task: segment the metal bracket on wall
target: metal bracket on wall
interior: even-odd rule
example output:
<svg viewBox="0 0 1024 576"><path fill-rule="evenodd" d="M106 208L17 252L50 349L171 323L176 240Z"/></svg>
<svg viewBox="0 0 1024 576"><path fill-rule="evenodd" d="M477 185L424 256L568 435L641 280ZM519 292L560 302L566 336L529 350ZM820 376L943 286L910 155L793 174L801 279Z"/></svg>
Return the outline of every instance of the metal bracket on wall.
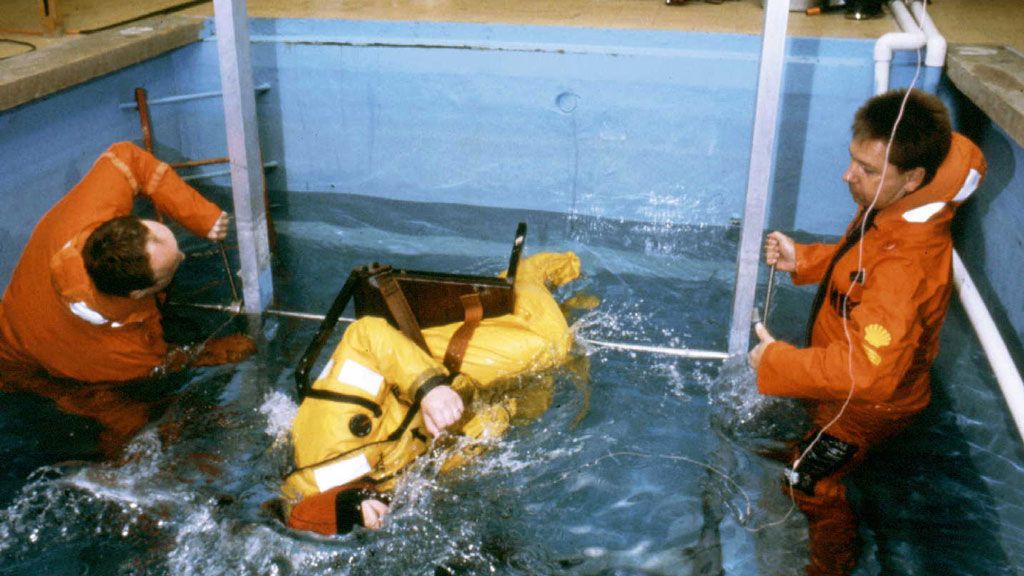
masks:
<svg viewBox="0 0 1024 576"><path fill-rule="evenodd" d="M19 34L42 36L61 36L64 32L62 19L60 13L60 4L59 0L39 0L38 2L42 29L0 29L0 33Z"/></svg>
<svg viewBox="0 0 1024 576"><path fill-rule="evenodd" d="M150 106L162 104L174 103L212 97L220 97L223 93L220 91L203 92L163 97L163 98L148 99L146 103ZM257 95L269 91L272 86L268 83L261 83L254 88ZM131 102L123 102L119 104L119 109L137 109L139 105L136 100Z"/></svg>

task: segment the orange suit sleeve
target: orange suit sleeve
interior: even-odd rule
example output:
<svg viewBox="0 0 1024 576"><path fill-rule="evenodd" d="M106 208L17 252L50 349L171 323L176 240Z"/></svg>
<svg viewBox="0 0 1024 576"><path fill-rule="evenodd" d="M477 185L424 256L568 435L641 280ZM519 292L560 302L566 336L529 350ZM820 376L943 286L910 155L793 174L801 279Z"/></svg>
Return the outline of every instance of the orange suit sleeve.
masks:
<svg viewBox="0 0 1024 576"><path fill-rule="evenodd" d="M140 193L150 198L159 211L167 215L197 236L205 237L221 214L221 209L200 195L197 191L182 180L168 165L130 142L120 142L111 146L101 158L110 161L121 171L134 193Z"/></svg>
<svg viewBox="0 0 1024 576"><path fill-rule="evenodd" d="M796 270L790 274L794 284L798 285L814 283L818 283L823 277L830 261L838 247L838 244L796 244Z"/></svg>

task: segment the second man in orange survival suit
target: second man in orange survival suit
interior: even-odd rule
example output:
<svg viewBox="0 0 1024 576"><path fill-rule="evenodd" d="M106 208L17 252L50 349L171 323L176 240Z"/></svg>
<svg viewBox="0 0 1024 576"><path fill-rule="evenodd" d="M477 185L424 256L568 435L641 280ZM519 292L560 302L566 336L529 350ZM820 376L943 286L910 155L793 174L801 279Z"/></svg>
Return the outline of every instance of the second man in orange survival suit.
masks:
<svg viewBox="0 0 1024 576"><path fill-rule="evenodd" d="M199 236L220 242L227 236L229 216L180 179L169 166L129 142L116 143L102 154L82 180L45 214L35 228L14 271L0 305L0 380L41 369L52 376L87 382L129 381L149 376L179 355L165 343L156 298L168 285L184 257L171 230L160 222L132 217L133 201L140 196L148 197L157 209ZM240 359L253 351L252 344L237 336L208 343L203 364Z"/></svg>
<svg viewBox="0 0 1024 576"><path fill-rule="evenodd" d="M797 244L783 234L773 231L766 243L766 262L792 274L794 283L820 283L809 321L808 348L801 349L773 338L761 324L756 327L761 341L749 354L762 394L806 399L815 429L799 447L799 462L789 479L790 490L809 521L810 555L807 574L849 574L858 555L856 521L842 480L878 444L905 427L930 401L929 369L939 350L939 334L951 296L952 250L950 227L956 208L978 188L986 170L981 151L964 136L951 132L949 113L936 97L912 90L891 143L890 137L906 92L894 91L872 98L856 112L850 149L851 161L843 176L859 209L839 244Z"/></svg>

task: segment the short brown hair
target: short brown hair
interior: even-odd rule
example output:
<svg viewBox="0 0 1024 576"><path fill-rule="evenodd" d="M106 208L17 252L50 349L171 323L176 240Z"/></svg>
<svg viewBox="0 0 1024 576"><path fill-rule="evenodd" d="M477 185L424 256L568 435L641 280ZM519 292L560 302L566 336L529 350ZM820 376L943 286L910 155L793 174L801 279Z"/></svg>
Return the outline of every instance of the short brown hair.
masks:
<svg viewBox="0 0 1024 576"><path fill-rule="evenodd" d="M111 295L128 296L133 290L143 290L156 284L146 247L150 232L140 219L134 216L123 216L109 220L94 230L87 239L82 254L87 272L100 291Z"/></svg>
<svg viewBox="0 0 1024 576"><path fill-rule="evenodd" d="M925 176L922 185L929 183L949 152L951 144L951 121L945 105L936 96L914 89L909 95L891 147L889 161L902 172L919 167L925 168ZM853 137L857 140L879 140L888 143L907 90L899 89L872 97L856 113L852 127Z"/></svg>

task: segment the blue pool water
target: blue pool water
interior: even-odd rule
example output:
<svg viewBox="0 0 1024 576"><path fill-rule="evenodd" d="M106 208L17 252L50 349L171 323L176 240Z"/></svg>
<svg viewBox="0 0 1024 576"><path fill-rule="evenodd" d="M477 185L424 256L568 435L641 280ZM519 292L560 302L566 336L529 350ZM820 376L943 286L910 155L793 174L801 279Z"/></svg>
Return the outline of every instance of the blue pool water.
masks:
<svg viewBox="0 0 1024 576"><path fill-rule="evenodd" d="M492 275L504 267L517 221L529 222L527 252L575 250L582 258L584 277L559 291L559 299L583 290L602 299L598 309L573 312L570 318L579 340L572 363L556 372L551 408L536 420L516 427L472 465L445 476L436 474L437 462L425 458L399 483L393 519L382 532L322 538L286 530L260 506L273 496L289 464L288 425L296 408L292 370L318 323L274 316L232 324L257 336L260 354L235 366L196 369L137 393L132 400L151 407L152 421L132 437L121 457L103 462L99 456L101 427L91 419L62 415L50 401L25 393L4 394L0 413L0 574L617 574L802 574L806 526L779 489L780 468L748 450L760 432L791 434L797 420L733 429L738 401L755 394L743 377L719 378L720 363L598 347L591 340L714 350L725 349L737 235L731 228L645 224L524 211L390 201L335 194L295 194L273 201L278 238L275 259L277 309L324 313L352 267L375 261L410 268ZM991 375L960 311L954 305L944 336L944 353L936 369L935 400L916 425L877 453L850 483L862 516L865 551L858 574L1017 574L1024 545L1016 518L1024 501L1018 490L999 486L1020 475L1021 448L1010 435L990 438L985 432L1009 425ZM218 253L196 240L184 247L191 254L171 291L172 302L228 302L230 296ZM799 338L811 294L783 282L770 320L781 337ZM203 336L223 325L226 315L175 307L171 333L181 338Z"/></svg>

